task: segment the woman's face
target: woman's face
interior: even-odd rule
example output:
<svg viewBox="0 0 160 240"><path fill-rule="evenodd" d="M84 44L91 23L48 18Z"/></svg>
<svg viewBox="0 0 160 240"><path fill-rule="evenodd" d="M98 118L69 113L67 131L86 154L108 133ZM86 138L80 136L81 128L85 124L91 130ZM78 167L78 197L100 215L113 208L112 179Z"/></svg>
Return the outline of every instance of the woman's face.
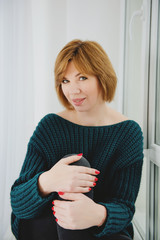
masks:
<svg viewBox="0 0 160 240"><path fill-rule="evenodd" d="M75 66L72 60L71 62L69 62L65 72L64 77L61 83L63 93L69 102L74 108L75 110L80 111L85 111L89 110L93 108L97 108L102 102L104 102L102 99L102 93L99 82L96 76L92 75L84 75L79 72L75 67ZM76 99L83 99L80 101L72 101Z"/></svg>

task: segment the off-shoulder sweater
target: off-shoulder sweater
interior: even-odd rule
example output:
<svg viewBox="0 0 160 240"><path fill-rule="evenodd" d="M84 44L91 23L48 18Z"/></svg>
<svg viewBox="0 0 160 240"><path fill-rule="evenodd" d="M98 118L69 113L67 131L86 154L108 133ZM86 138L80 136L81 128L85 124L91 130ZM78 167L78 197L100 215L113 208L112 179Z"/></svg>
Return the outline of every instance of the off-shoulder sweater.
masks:
<svg viewBox="0 0 160 240"><path fill-rule="evenodd" d="M19 177L14 183L11 188L11 204L12 208L11 221L12 232L18 240L19 224L21 219L28 219L33 218L39 215L41 211L47 204L51 204L52 200L57 199L58 195L55 191L43 198L38 190L38 176L51 168L64 156L68 154L74 154L83 153L83 155L89 162L91 167L100 171L97 184L94 188L94 201L106 207L107 211L107 218L101 227L93 226L93 234L98 239L120 232L126 234L132 238L134 234L133 230L132 219L135 212L135 203L139 190L141 178L143 162L143 133L138 123L133 120L127 120L110 125L100 126L85 126L77 124L65 119L54 113L49 113L42 118L37 125L28 143L26 154Z"/></svg>

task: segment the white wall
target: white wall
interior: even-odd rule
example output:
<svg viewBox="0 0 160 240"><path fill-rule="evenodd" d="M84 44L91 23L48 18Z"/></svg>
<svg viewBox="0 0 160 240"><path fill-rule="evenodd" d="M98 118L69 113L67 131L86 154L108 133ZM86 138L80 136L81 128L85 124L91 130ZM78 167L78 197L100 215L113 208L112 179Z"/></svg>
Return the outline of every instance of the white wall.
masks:
<svg viewBox="0 0 160 240"><path fill-rule="evenodd" d="M118 84L115 99L110 105L115 108L119 111L121 111L121 107L122 100L121 102L122 88L122 70L123 66L121 64L123 56L123 16L124 18L123 9L124 5L123 0L118 1L116 0L80 0L82 1L76 0L67 0L67 41L77 38L84 40L92 40L96 41L101 44L104 49L107 53L112 63L117 75L118 79Z"/></svg>
<svg viewBox="0 0 160 240"><path fill-rule="evenodd" d="M112 61L115 68L118 69L119 57L118 59L120 48L119 50L120 28L120 7L121 1L113 0L112 1L108 0L80 0L82 1L76 0L68 0L67 3L67 42L75 38L79 38L83 40L94 40L100 43L104 48Z"/></svg>
<svg viewBox="0 0 160 240"><path fill-rule="evenodd" d="M66 31L67 27L66 20L67 14L66 7L67 3L66 0L35 0L31 1L32 7L32 23L33 45L33 58L34 78L35 108L34 114L35 120L35 124L46 114L49 112L58 112L60 108L62 108L58 101L54 87L54 63L57 55L60 50L66 41Z"/></svg>

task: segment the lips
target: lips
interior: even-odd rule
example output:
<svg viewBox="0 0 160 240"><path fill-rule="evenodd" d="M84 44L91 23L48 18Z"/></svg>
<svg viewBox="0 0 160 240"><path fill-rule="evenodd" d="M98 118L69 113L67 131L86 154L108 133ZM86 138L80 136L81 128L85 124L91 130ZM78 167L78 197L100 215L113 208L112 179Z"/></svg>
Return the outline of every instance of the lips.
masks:
<svg viewBox="0 0 160 240"><path fill-rule="evenodd" d="M77 98L72 100L74 103L79 102L85 99L86 98Z"/></svg>
<svg viewBox="0 0 160 240"><path fill-rule="evenodd" d="M77 98L79 99L74 99L72 100L74 105L77 106L82 106L86 98Z"/></svg>

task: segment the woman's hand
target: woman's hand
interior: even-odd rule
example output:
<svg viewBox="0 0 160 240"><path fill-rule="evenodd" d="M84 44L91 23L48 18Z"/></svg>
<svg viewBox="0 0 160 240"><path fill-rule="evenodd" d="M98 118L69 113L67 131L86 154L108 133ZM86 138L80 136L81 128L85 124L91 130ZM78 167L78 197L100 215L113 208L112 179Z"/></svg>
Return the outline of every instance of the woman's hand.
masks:
<svg viewBox="0 0 160 240"><path fill-rule="evenodd" d="M96 203L91 199L85 195L81 193L64 193L64 195L60 195L61 198L68 200L72 200L73 201L54 200L54 205L52 209L54 212L55 217L58 219L58 224L62 227L66 229L76 230L77 229L85 229L94 226L102 225L106 217L106 208L103 206Z"/></svg>
<svg viewBox="0 0 160 240"><path fill-rule="evenodd" d="M90 191L88 188L93 187L97 184L93 183L99 179L95 178L96 177L92 175L98 175L97 169L95 169L87 167L82 166L70 165L69 164L79 160L82 157L77 155L73 155L68 157L63 158L60 160L49 170L40 175L39 180L39 186L40 192L44 195L46 195L52 192L60 192L58 191L66 192L85 193Z"/></svg>

